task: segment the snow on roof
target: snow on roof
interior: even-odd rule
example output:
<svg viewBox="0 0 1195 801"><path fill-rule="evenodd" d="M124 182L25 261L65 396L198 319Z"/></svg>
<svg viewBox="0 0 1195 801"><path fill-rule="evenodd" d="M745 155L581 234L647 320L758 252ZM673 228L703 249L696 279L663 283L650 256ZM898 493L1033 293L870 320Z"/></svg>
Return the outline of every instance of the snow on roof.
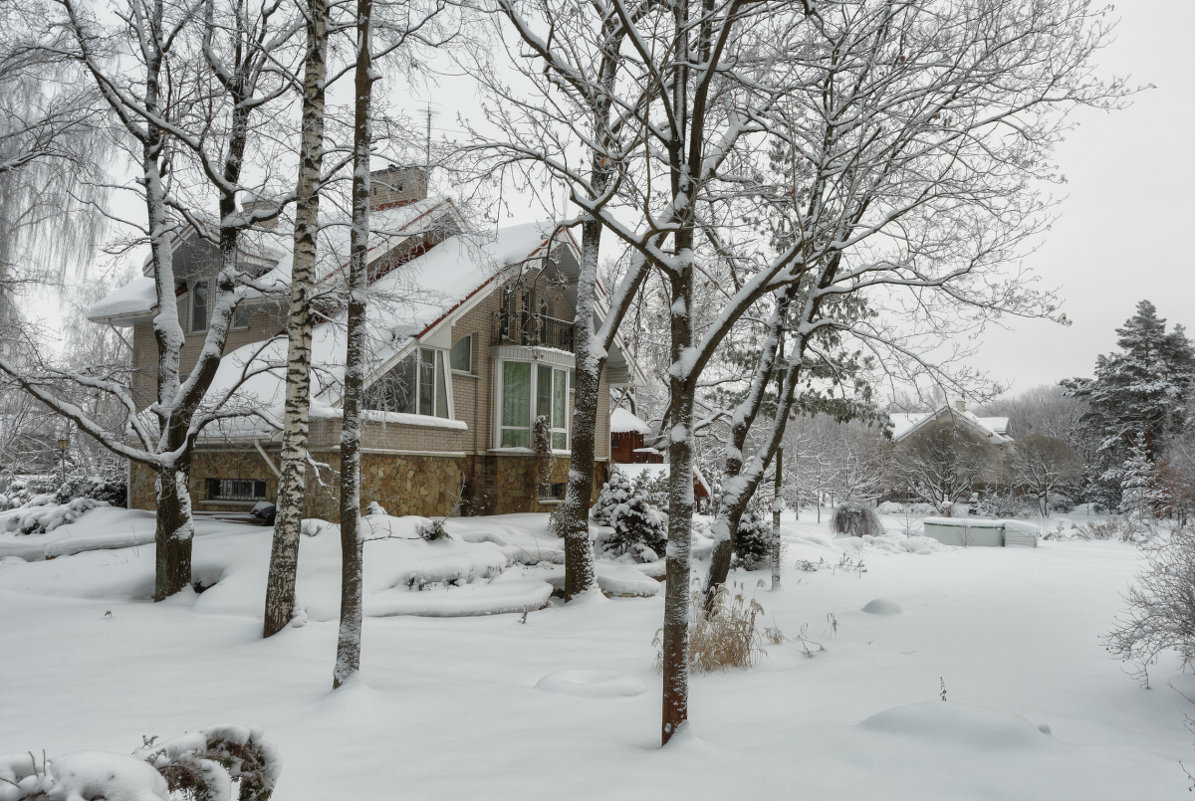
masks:
<svg viewBox="0 0 1195 801"><path fill-rule="evenodd" d="M155 279L148 277L138 277L110 293L104 298L91 306L87 313L87 318L94 322L110 322L117 319L146 314L152 310L156 304Z"/></svg>
<svg viewBox="0 0 1195 801"><path fill-rule="evenodd" d="M423 234L440 224L446 214L456 215L458 229L463 228L463 221L449 198L443 195L437 195L396 207L373 212L370 216L371 230L369 245L371 258L383 254L374 252L383 245L386 252L408 237ZM248 262L267 268L246 290L245 299L250 301L284 294L290 284L292 251L283 246L290 233L286 231L252 231L241 234L239 249ZM112 292L89 309L87 315L90 321L102 323L130 322L135 318L148 316L156 308L156 294L152 277L140 277ZM332 225L321 231L321 258L337 266L325 271L330 274L343 269L348 249L348 226ZM177 248L194 230L186 227L172 241Z"/></svg>
<svg viewBox="0 0 1195 801"><path fill-rule="evenodd" d="M619 407L611 411L610 424L610 433L633 433L648 434L652 433L650 426L627 409Z"/></svg>
<svg viewBox="0 0 1195 801"><path fill-rule="evenodd" d="M507 267L535 255L553 233L553 224L532 223L481 233L457 234L372 283L367 311L367 375L389 366L425 333ZM277 430L281 425L285 386L286 338L281 336L240 347L223 357L207 397L214 403L233 392L223 409L241 414L212 425L208 436L257 436ZM313 328L311 414L315 417L337 416L344 370L345 331L343 316Z"/></svg>
<svg viewBox="0 0 1195 801"><path fill-rule="evenodd" d="M949 404L944 404L932 412L926 413L895 413L889 415L892 426L893 440L899 441L924 424L943 415L948 415L957 420L962 420L976 428L980 433L990 438L994 444L1002 445L1012 440L1007 435L1009 421L1007 417L990 417L980 418L971 412L960 410Z"/></svg>

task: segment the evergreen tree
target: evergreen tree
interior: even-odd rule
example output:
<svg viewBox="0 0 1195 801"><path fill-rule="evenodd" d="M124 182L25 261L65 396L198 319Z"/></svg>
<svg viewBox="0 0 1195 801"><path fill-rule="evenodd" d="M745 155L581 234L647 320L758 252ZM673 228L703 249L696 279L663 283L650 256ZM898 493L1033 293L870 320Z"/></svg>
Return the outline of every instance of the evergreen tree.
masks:
<svg viewBox="0 0 1195 801"><path fill-rule="evenodd" d="M1121 501L1120 506L1121 512L1135 518L1141 519L1152 517L1157 505L1162 500L1156 486L1156 469L1150 458L1145 437L1139 436L1120 470Z"/></svg>
<svg viewBox="0 0 1195 801"><path fill-rule="evenodd" d="M1136 314L1117 330L1119 351L1097 357L1094 378L1067 379L1063 384L1072 396L1086 400L1088 409L1081 419L1082 425L1098 442L1095 470L1089 491L1093 498L1112 509L1120 505L1126 464L1135 443L1141 437L1144 456L1151 465L1155 463L1160 446L1169 433L1179 430L1186 422L1186 402L1195 390L1195 351L1182 326L1177 324L1170 333L1151 301L1138 302Z"/></svg>

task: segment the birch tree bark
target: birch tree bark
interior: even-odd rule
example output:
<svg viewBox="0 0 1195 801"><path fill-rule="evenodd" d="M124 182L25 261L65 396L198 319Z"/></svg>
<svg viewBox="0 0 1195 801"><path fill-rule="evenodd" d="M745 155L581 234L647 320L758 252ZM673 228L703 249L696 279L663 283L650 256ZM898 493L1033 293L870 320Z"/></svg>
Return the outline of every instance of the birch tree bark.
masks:
<svg viewBox="0 0 1195 801"><path fill-rule="evenodd" d="M307 44L304 66L301 140L295 210L295 222L289 314L287 327L288 343L283 433L280 461L279 492L265 602L263 636L268 638L285 627L293 617L301 519L305 493L305 476L310 420L310 379L313 315L311 305L315 290L319 207L324 149L325 80L327 73L328 27L329 10L327 0L308 0L305 7Z"/></svg>

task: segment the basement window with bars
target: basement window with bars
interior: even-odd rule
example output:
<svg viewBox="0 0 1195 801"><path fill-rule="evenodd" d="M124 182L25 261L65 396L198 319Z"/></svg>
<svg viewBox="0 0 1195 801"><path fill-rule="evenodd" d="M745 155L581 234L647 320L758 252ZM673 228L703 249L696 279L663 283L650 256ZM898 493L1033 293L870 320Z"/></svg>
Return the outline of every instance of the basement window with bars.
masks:
<svg viewBox="0 0 1195 801"><path fill-rule="evenodd" d="M207 479L207 499L214 501L260 501L266 499L266 482L262 480L240 479Z"/></svg>

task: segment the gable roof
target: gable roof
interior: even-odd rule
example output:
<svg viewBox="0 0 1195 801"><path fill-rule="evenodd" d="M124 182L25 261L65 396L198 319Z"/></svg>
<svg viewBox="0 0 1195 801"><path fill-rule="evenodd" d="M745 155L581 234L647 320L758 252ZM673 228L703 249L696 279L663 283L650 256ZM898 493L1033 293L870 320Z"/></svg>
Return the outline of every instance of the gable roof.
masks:
<svg viewBox="0 0 1195 801"><path fill-rule="evenodd" d="M649 425L630 411L620 406L611 411L610 420L610 433L638 433L646 435L652 433Z"/></svg>
<svg viewBox="0 0 1195 801"><path fill-rule="evenodd" d="M965 425L997 445L1003 445L1013 441L1007 434L1009 421L1007 417L979 417L969 411L961 410L946 402L930 413L896 413L888 415L892 426L893 441L898 442L937 419L949 418L957 424Z"/></svg>

